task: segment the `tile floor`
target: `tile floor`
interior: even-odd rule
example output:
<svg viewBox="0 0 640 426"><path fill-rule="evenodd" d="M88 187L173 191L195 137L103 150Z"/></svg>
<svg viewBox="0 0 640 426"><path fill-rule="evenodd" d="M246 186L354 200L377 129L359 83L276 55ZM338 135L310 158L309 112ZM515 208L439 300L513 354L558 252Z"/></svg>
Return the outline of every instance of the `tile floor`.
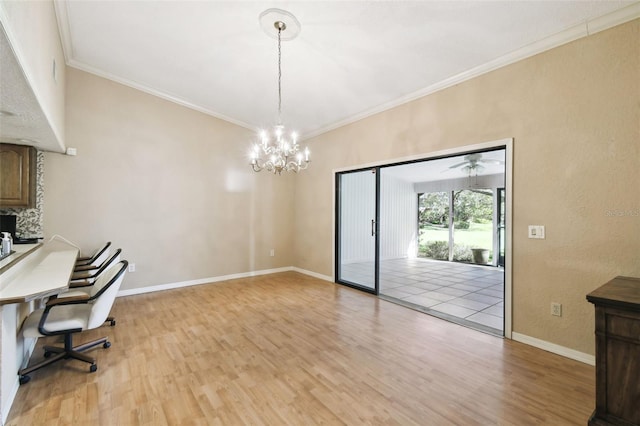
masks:
<svg viewBox="0 0 640 426"><path fill-rule="evenodd" d="M504 325L504 272L503 268L433 260L419 258L417 259L395 259L382 261L380 267L380 296L391 301L395 301L436 316L471 327L495 334L503 335ZM355 283L369 283L373 287L373 262L347 264L342 266L342 278Z"/></svg>

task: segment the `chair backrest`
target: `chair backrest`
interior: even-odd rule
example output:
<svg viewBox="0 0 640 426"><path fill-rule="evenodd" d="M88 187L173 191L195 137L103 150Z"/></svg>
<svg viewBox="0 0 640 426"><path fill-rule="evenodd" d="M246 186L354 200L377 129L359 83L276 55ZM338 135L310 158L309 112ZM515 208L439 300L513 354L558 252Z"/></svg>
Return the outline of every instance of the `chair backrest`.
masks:
<svg viewBox="0 0 640 426"><path fill-rule="evenodd" d="M108 316L124 277L128 264L125 259L114 264L98 277L91 289L90 297L92 306L87 328L90 329L96 328L102 325Z"/></svg>
<svg viewBox="0 0 640 426"><path fill-rule="evenodd" d="M104 246L96 251L89 262L85 264L97 267L104 263L107 258L109 257L110 249L111 242L107 242Z"/></svg>
<svg viewBox="0 0 640 426"><path fill-rule="evenodd" d="M103 261L98 270L93 275L94 277L98 277L100 275L112 265L120 261L120 255L123 249L119 248L111 255L111 257Z"/></svg>

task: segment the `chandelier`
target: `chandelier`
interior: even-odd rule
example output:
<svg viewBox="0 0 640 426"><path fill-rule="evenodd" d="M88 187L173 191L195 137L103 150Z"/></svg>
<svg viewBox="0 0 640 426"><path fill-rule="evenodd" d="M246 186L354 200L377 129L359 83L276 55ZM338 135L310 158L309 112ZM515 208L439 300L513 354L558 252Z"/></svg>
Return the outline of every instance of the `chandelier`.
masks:
<svg viewBox="0 0 640 426"><path fill-rule="evenodd" d="M301 149L298 143L298 135L294 132L287 132L282 122L282 98L281 41L294 39L300 33L300 25L296 18L289 12L278 9L268 9L260 14L260 22L267 35L277 37L278 59L278 123L270 129L259 131L258 137L250 153L250 164L255 172L259 172L264 169L278 175L283 171L291 171L296 172L306 169L310 162L309 156L310 152L308 148ZM282 34L289 28L289 33Z"/></svg>

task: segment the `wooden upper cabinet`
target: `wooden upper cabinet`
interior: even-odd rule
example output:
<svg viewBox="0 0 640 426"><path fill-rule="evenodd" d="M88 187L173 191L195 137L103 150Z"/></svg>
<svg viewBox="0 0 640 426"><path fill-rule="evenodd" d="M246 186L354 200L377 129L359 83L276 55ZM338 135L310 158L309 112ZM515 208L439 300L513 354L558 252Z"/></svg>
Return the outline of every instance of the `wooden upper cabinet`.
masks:
<svg viewBox="0 0 640 426"><path fill-rule="evenodd" d="M36 152L35 148L28 146L5 144L0 144L0 208L12 207L15 208L31 208L35 207L36 192Z"/></svg>

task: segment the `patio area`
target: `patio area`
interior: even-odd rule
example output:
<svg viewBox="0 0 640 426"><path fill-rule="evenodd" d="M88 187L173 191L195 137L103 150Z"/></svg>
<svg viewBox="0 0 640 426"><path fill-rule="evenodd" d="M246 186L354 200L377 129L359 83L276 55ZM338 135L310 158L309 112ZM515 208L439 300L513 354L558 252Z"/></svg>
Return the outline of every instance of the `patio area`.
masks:
<svg viewBox="0 0 640 426"><path fill-rule="evenodd" d="M503 336L504 332L504 268L417 258L411 259L406 258L380 261L380 296L387 300L405 305L432 315L486 332ZM342 278L355 282L373 283L373 262L346 264L342 266Z"/></svg>

